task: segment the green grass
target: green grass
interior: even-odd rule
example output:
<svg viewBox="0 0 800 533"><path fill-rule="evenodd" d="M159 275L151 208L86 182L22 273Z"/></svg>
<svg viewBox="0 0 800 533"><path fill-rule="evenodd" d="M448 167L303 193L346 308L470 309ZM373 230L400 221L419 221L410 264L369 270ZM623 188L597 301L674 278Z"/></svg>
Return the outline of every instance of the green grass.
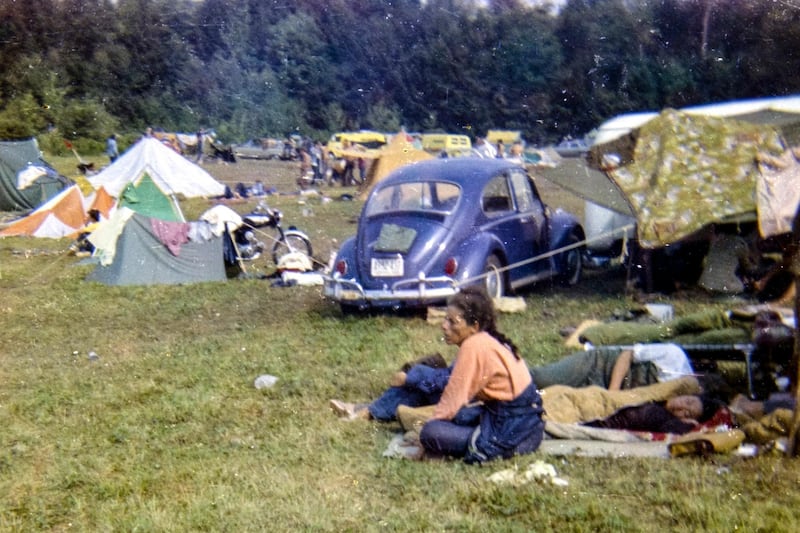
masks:
<svg viewBox="0 0 800 533"><path fill-rule="evenodd" d="M91 268L64 254L68 241L0 239L0 326L3 340L0 375L0 531L254 531L798 531L798 462L776 456L749 459L727 456L704 460L554 458L538 454L476 468L456 462L411 462L380 456L398 427L367 422L341 422L328 410L328 399L367 400L381 393L390 374L403 362L425 352L439 351L450 359L455 350L442 344L440 329L419 317L342 316L336 306L322 298L318 287L276 288L266 280L249 279L176 287L109 287L82 281ZM592 276L577 288L563 289L545 284L525 293L526 312L500 315L500 327L517 341L531 365L553 360L566 353L558 330L587 318L603 318L634 303L624 296L624 278L619 272ZM307 231L323 254L353 230L359 202L298 202L298 197L282 196L269 201L286 212L287 221ZM515 464L523 468L539 458L553 464L569 486L498 487L486 481L488 474ZM664 298L678 313L726 304L697 296L694 300ZM279 377L275 388L257 391L252 382L263 373ZM201 212L208 204L188 202L184 211ZM315 216L302 216L310 206Z"/></svg>

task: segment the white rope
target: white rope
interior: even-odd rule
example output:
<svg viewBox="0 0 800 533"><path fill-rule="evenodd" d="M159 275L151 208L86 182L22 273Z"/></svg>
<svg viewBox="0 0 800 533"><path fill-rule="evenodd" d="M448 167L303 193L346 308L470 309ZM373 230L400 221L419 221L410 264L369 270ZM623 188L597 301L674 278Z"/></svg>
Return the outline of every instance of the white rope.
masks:
<svg viewBox="0 0 800 533"><path fill-rule="evenodd" d="M539 255L525 260L502 267L496 269L496 272L500 273L532 263L543 260L573 249L582 247L587 244L608 238L622 232L627 244L627 232L635 227L634 223L626 225L601 234L591 239L586 239ZM466 285L485 278L494 274L494 271L474 276L458 282L458 285Z"/></svg>
<svg viewBox="0 0 800 533"><path fill-rule="evenodd" d="M247 227L260 234L267 237L273 244L282 242L280 238L276 236L271 232L267 232L259 228L257 228L243 221L242 225ZM312 263L326 268L327 264L314 258L313 256L308 257ZM287 248L289 247L288 243L288 239L286 239ZM280 235L276 227L275 231ZM265 249L265 253L267 252Z"/></svg>

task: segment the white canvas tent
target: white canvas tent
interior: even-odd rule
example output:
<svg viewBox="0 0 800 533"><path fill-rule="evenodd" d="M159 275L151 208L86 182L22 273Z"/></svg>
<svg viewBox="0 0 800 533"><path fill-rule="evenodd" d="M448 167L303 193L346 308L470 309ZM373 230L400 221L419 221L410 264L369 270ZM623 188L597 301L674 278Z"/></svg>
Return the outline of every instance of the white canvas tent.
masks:
<svg viewBox="0 0 800 533"><path fill-rule="evenodd" d="M172 196L181 195L187 198L222 196L226 188L202 168L165 146L156 139L145 137L131 147L112 164L88 180L95 189L102 186L114 197L118 197L130 182L137 183L145 174L149 175L158 188L167 195Z"/></svg>

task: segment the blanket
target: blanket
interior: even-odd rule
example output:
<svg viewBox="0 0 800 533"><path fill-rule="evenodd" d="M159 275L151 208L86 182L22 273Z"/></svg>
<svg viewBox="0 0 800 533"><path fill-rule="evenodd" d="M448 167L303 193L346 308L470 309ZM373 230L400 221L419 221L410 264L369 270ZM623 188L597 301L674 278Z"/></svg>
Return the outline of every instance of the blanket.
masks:
<svg viewBox="0 0 800 533"><path fill-rule="evenodd" d="M625 321L619 321L597 324L587 328L580 334L580 340L596 346L657 342L673 342L677 344L732 344L749 342L753 322L743 322L733 319L725 312L712 310L692 314L661 323L645 323Z"/></svg>
<svg viewBox="0 0 800 533"><path fill-rule="evenodd" d="M570 423L585 422L606 418L621 408L655 401L663 401L675 396L701 393L701 389L698 382L694 377L687 376L665 382L631 389L612 391L596 386L577 388L559 385L547 387L541 391L542 400L545 411L545 421L550 422Z"/></svg>
<svg viewBox="0 0 800 533"><path fill-rule="evenodd" d="M595 440L575 439L544 439L537 453L556 456L608 457L613 458L645 457L666 458L671 457L665 443L648 441L626 442L612 442Z"/></svg>

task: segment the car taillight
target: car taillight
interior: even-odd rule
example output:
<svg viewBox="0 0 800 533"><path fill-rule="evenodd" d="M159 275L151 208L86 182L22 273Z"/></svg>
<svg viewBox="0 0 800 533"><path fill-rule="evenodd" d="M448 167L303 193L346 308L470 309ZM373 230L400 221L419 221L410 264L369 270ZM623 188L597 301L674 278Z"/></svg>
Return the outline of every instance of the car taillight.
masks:
<svg viewBox="0 0 800 533"><path fill-rule="evenodd" d="M336 272L338 273L342 276L346 275L347 271L347 264L345 260L340 260L336 263L335 268Z"/></svg>
<svg viewBox="0 0 800 533"><path fill-rule="evenodd" d="M450 257L445 264L444 271L446 275L451 276L455 275L456 271L458 267L457 259Z"/></svg>

